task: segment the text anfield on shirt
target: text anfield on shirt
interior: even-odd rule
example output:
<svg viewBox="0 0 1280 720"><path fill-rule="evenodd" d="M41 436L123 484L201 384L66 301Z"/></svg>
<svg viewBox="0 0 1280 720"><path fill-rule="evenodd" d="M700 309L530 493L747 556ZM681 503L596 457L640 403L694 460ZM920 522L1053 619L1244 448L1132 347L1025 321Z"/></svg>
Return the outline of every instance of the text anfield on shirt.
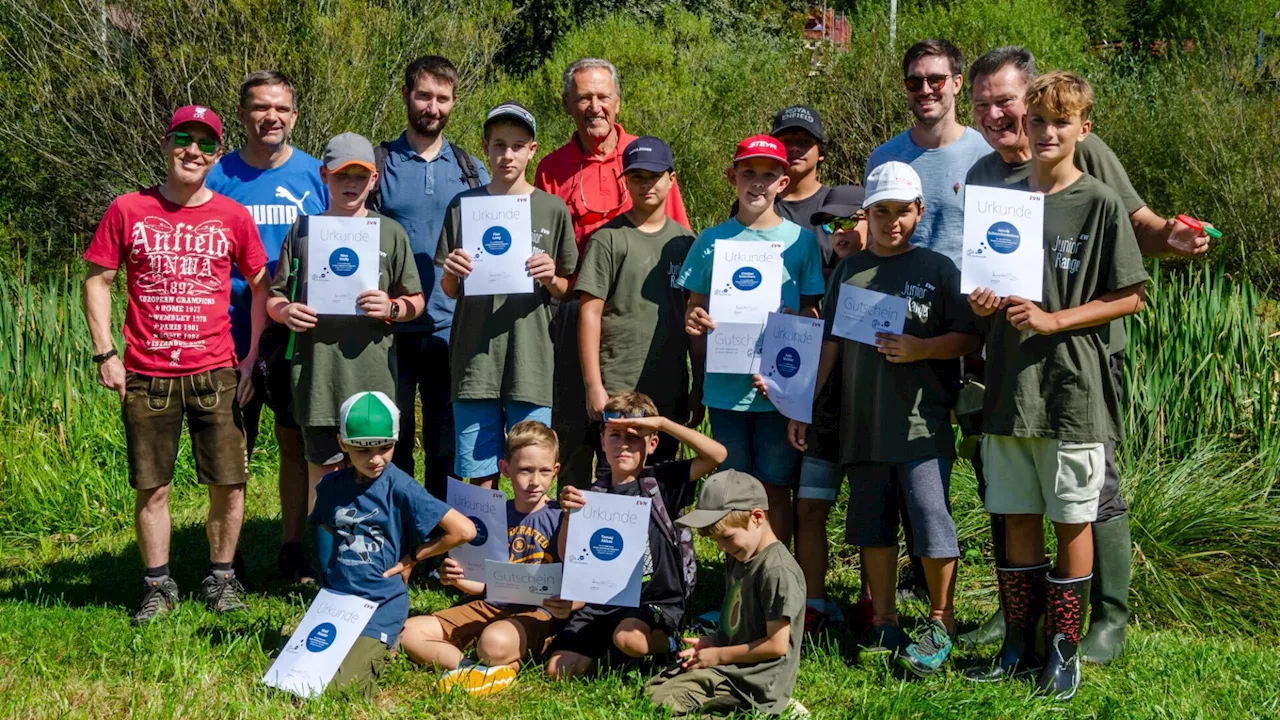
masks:
<svg viewBox="0 0 1280 720"><path fill-rule="evenodd" d="M210 201L195 207L182 207L165 200L156 187L118 197L107 210L84 257L87 261L113 270L125 266L129 299L124 326L126 369L141 374L165 377L183 376L235 365L236 359L228 312L233 262L245 277L253 278L266 264L267 257L252 217L239 203L215 193Z"/></svg>

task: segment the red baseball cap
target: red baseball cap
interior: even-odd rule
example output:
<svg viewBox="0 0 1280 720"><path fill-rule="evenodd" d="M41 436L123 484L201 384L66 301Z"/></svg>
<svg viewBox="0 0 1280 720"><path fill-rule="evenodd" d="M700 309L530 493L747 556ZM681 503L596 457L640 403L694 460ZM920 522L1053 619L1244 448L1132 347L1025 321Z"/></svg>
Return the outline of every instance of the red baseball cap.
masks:
<svg viewBox="0 0 1280 720"><path fill-rule="evenodd" d="M219 142L223 140L222 124L220 119L212 109L198 105L190 105L181 107L175 111L165 133L173 132L180 125L191 122L203 124L212 130Z"/></svg>
<svg viewBox="0 0 1280 720"><path fill-rule="evenodd" d="M781 142L769 135L760 134L751 136L743 140L738 144L734 158L734 163L750 158L761 157L773 159L787 166L788 162L786 151Z"/></svg>

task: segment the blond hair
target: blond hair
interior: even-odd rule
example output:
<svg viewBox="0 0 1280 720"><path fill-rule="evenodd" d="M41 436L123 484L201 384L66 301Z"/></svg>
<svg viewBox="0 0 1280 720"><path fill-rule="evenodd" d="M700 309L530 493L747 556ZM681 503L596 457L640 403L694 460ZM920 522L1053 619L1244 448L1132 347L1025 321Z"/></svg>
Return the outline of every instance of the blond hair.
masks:
<svg viewBox="0 0 1280 720"><path fill-rule="evenodd" d="M1062 117L1079 117L1082 122L1087 120L1095 102L1095 96L1089 83L1078 73L1063 71L1055 71L1040 76L1033 81L1025 96L1025 102L1028 107L1040 107Z"/></svg>
<svg viewBox="0 0 1280 720"><path fill-rule="evenodd" d="M555 432L542 422L535 420L526 420L518 423L511 428L506 437L504 457L510 463L514 454L527 447L539 447L549 451L558 458L559 447L558 438Z"/></svg>
<svg viewBox="0 0 1280 720"><path fill-rule="evenodd" d="M643 393L633 391L629 391L610 397L602 409L606 412L615 412L627 416L636 411L643 411L646 417L656 417L661 415L650 397Z"/></svg>
<svg viewBox="0 0 1280 720"><path fill-rule="evenodd" d="M713 537L722 533L731 528L737 528L741 529L747 527L753 515L754 510L731 510L723 517L718 521L712 525L699 530L700 534L707 537Z"/></svg>

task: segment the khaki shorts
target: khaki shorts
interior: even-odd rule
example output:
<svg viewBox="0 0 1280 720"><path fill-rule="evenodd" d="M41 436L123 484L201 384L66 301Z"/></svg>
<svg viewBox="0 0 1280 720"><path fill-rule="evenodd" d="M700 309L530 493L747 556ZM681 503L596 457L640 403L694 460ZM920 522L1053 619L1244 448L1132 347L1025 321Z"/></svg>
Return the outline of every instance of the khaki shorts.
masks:
<svg viewBox="0 0 1280 720"><path fill-rule="evenodd" d="M556 631L556 621L548 612L523 606L512 608L499 607L483 600L476 600L432 614L443 628L444 640L465 652L469 651L477 642L484 629L494 622L505 619L518 627L523 640L524 650L523 655L540 655L545 653Z"/></svg>
<svg viewBox="0 0 1280 720"><path fill-rule="evenodd" d="M1042 438L1020 438L987 434L982 440L982 457L987 485L985 505L987 511L994 514L1027 514L1044 515L1054 522L1069 524L1091 523L1096 519L1099 495L1105 478L1105 455L1103 443L1078 443Z"/></svg>

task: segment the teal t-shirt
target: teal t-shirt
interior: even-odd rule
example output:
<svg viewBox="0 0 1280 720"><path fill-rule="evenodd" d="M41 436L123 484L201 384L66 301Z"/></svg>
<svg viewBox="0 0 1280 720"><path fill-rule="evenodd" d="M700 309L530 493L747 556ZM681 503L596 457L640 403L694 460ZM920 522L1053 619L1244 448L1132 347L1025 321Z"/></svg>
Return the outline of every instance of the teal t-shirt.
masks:
<svg viewBox="0 0 1280 720"><path fill-rule="evenodd" d="M800 309L802 296L820 296L826 291L822 273L823 257L814 234L785 218L778 226L763 230L747 228L734 217L702 232L694 243L685 261L679 280L681 286L694 293L710 296L715 244L719 240L776 242L783 243L783 271L780 308ZM774 411L774 406L767 399L758 395L750 374L707 373L704 385L703 400L707 407L727 410L761 412Z"/></svg>

